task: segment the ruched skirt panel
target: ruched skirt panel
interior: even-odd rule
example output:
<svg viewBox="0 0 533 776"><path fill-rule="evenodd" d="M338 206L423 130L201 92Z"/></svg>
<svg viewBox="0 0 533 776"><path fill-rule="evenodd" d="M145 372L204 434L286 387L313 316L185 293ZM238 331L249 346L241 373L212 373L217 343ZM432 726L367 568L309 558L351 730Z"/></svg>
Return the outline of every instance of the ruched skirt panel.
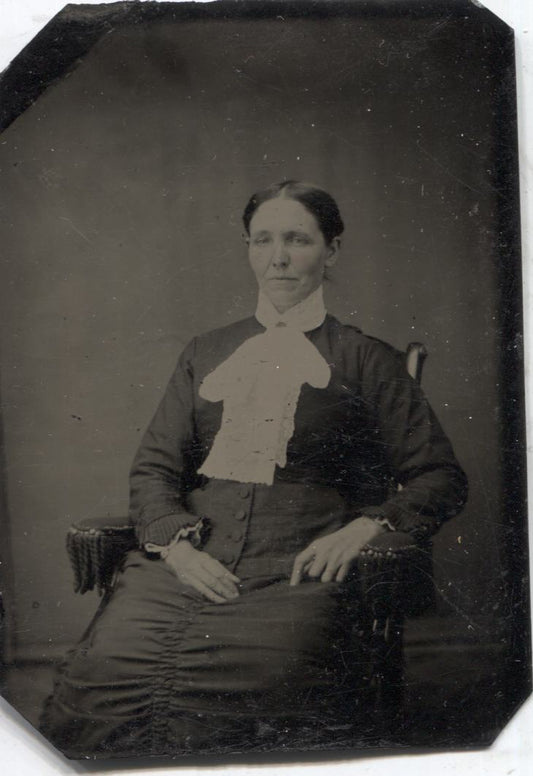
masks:
<svg viewBox="0 0 533 776"><path fill-rule="evenodd" d="M295 554L318 536L340 528L345 518L343 501L333 489L289 484L243 487L236 483L210 481L205 488L191 494L191 509L208 518L211 528L205 549L240 576L240 597L222 604L211 603L191 587L181 583L164 560L147 558L141 551L129 552L110 599L104 602L80 643L69 653L59 671L53 695L48 699L42 718L42 732L70 757L149 755L267 749L280 734L304 725L308 730L346 722L352 715L355 689L363 680L367 668L352 635L357 620L358 604L347 585L309 581L290 588L289 579Z"/></svg>

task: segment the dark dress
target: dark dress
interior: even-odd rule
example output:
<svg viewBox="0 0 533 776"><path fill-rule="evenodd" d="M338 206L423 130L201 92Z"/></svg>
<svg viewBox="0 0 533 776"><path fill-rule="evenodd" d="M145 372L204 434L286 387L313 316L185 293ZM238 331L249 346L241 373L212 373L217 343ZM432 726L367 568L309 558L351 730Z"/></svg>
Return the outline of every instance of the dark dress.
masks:
<svg viewBox="0 0 533 776"><path fill-rule="evenodd" d="M390 529L410 532L420 538L432 535L441 522L459 511L466 497L466 482L449 443L416 383L406 374L403 354L328 316L320 327L306 334L330 366L332 376L326 389L302 386L284 468L276 468L273 486L209 479L195 474L208 454L221 422L222 405L199 398L200 381L247 339L265 330L253 317L195 339L183 352L163 399L136 455L131 474L131 513L140 543L167 544L178 531L204 518L203 548L241 578L240 597L223 604L212 604L192 588L181 583L164 560L147 557L141 550L129 553L110 600L103 604L79 645L67 655L43 715L42 732L69 756L114 756L267 747L269 735L301 725L341 724L352 712L355 689L365 681L365 661L351 635L358 616L358 602L349 583L307 581L293 588L288 584L295 555L320 536L330 534L363 513L386 523ZM391 491L391 481L402 486Z"/></svg>

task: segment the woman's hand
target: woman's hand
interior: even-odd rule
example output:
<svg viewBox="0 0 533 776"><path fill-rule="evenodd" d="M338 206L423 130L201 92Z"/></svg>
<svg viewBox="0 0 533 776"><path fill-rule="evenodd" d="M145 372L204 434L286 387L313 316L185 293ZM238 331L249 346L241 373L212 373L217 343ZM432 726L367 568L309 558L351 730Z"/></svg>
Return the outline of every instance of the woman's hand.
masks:
<svg viewBox="0 0 533 776"><path fill-rule="evenodd" d="M386 529L370 518L363 516L356 519L338 531L313 541L308 547L296 556L290 581L290 585L296 585L300 583L304 575L315 579L319 577L322 582L339 581L344 580L354 560L367 543L378 534L383 533Z"/></svg>
<svg viewBox="0 0 533 776"><path fill-rule="evenodd" d="M180 581L191 586L201 593L209 600L215 603L223 603L239 596L239 592L236 583L240 582L239 578L234 575L218 561L206 552L196 550L187 539L181 539L169 551L165 560L171 567Z"/></svg>

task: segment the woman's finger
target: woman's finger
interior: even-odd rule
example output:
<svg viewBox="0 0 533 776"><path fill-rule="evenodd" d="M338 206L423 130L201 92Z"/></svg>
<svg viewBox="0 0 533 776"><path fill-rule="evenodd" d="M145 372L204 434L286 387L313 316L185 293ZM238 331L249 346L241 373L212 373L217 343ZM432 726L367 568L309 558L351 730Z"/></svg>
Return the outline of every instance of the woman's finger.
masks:
<svg viewBox="0 0 533 776"><path fill-rule="evenodd" d="M310 563L314 557L315 550L311 547L309 547L297 555L294 562L290 583L291 586L298 585L301 581L302 575L308 563Z"/></svg>
<svg viewBox="0 0 533 776"><path fill-rule="evenodd" d="M346 560L347 553L343 545L337 544L332 546L327 557L327 562L323 573L321 577L321 582L329 582L335 579L340 568Z"/></svg>
<svg viewBox="0 0 533 776"><path fill-rule="evenodd" d="M207 595L206 591L209 591L213 595L207 596L212 600L218 603L225 602L236 596L230 595L217 581L212 578L207 577L203 574L201 569L192 569L188 572L186 583L205 595Z"/></svg>
<svg viewBox="0 0 533 776"><path fill-rule="evenodd" d="M302 572L303 568L303 564L299 563L300 562L295 561L293 567L290 582L290 586L294 586L298 585L301 581Z"/></svg>
<svg viewBox="0 0 533 776"><path fill-rule="evenodd" d="M202 569L202 580L211 587L227 597L234 598L239 595L239 591L235 583L232 579L224 576L216 576L204 569Z"/></svg>
<svg viewBox="0 0 533 776"><path fill-rule="evenodd" d="M337 573L336 577L336 581L341 582L345 579L349 571L351 566L351 562L344 562L340 567Z"/></svg>
<svg viewBox="0 0 533 776"><path fill-rule="evenodd" d="M226 567L212 556L207 553L202 553L203 558L202 559L206 567L208 567L213 574L218 577L223 577L237 583L241 581L239 577L230 572Z"/></svg>
<svg viewBox="0 0 533 776"><path fill-rule="evenodd" d="M308 576L315 578L321 576L325 569L328 561L328 557L325 553L321 553L315 556L312 562L309 566L307 570Z"/></svg>
<svg viewBox="0 0 533 776"><path fill-rule="evenodd" d="M321 582L330 582L335 578L340 566L338 558L334 556L330 556L327 562L326 567L324 571L321 576Z"/></svg>
<svg viewBox="0 0 533 776"><path fill-rule="evenodd" d="M198 581L209 588L213 590L218 594L224 597L225 600L236 597L240 594L233 581L229 579L220 579L200 564L198 563L183 565L179 565L171 562L170 564L178 579L183 583L195 587Z"/></svg>
<svg viewBox="0 0 533 776"><path fill-rule="evenodd" d="M222 596L227 600L235 598L239 595L239 593L234 583L230 580L223 580L217 577L204 568L200 567L194 570L194 577L213 591Z"/></svg>
<svg viewBox="0 0 533 776"><path fill-rule="evenodd" d="M231 597L235 597L239 595L239 591L237 587L237 583L240 582L239 578L232 574L221 564L216 561L215 562L200 566L202 576L206 578L203 580L207 583L218 583L226 590Z"/></svg>
<svg viewBox="0 0 533 776"><path fill-rule="evenodd" d="M224 576L229 579L230 579L236 583L240 583L241 581L239 577L233 574L227 569L224 567Z"/></svg>
<svg viewBox="0 0 533 776"><path fill-rule="evenodd" d="M190 583L197 591L201 593L209 600L215 603L226 603L227 599L220 595L205 584L200 580L196 579L193 583L192 580Z"/></svg>
<svg viewBox="0 0 533 776"><path fill-rule="evenodd" d="M185 559L178 559L169 555L166 560L173 569L179 579L185 583L194 586L197 579L209 588L221 595L226 599L236 598L239 594L236 583L241 581L220 563L207 553L193 550Z"/></svg>
<svg viewBox="0 0 533 776"><path fill-rule="evenodd" d="M206 571L201 565L196 564L182 568L174 569L178 578L182 583L193 587L202 592L206 589L210 590L225 601L238 597L238 592L228 586L224 586L215 576Z"/></svg>

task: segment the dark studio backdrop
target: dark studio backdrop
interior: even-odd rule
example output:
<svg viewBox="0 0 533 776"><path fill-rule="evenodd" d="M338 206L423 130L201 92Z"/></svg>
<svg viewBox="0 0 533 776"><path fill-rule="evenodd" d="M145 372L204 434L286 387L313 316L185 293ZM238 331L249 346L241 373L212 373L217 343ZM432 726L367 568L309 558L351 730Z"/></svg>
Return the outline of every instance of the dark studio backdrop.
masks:
<svg viewBox="0 0 533 776"><path fill-rule="evenodd" d="M435 14L416 3L351 3L306 15L288 3L261 13L241 4L240 17L206 7L195 12L169 7L73 9L57 22L64 25L48 56L58 58L70 33L100 25L89 46L5 130L0 140L3 203L0 214L1 274L1 386L4 469L4 549L10 545L11 622L8 656L20 660L56 659L81 634L97 604L95 596L75 597L63 539L71 521L86 516L127 514L129 464L182 348L192 336L254 313L256 284L247 264L241 214L250 193L287 176L315 182L336 196L346 225L341 258L326 285L326 302L333 315L403 349L411 339L424 342L430 352L422 384L470 479L470 499L462 515L443 527L434 544L436 602L431 617L445 623L439 635L462 631L476 644L502 644L502 666L507 665L518 637L509 624L514 619L525 628L523 464L520 336L516 164L512 35L495 17L471 4L454 3Z"/></svg>

